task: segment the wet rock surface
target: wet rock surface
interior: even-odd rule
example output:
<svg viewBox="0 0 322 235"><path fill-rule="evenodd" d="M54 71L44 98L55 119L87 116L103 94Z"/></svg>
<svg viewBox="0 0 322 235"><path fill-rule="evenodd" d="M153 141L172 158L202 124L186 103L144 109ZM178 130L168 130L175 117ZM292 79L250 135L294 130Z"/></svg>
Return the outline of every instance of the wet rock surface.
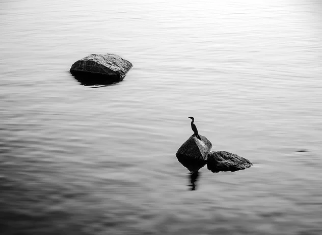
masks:
<svg viewBox="0 0 322 235"><path fill-rule="evenodd" d="M113 54L92 54L77 61L71 66L70 71L73 76L83 85L106 85L122 81L128 72L132 67L133 64L117 55Z"/></svg>
<svg viewBox="0 0 322 235"><path fill-rule="evenodd" d="M192 135L187 141L182 144L182 145L178 150L176 154L177 157L179 162L191 172L193 172L197 171L201 168L206 165L207 161L207 156L209 153L212 146L211 142L204 136L200 135L199 135L201 139L200 141L196 136Z"/></svg>
<svg viewBox="0 0 322 235"><path fill-rule="evenodd" d="M245 169L250 167L251 165L252 167L252 163L248 160L235 154L224 151L213 151L209 153L207 161L207 168L214 173L217 173L221 171L230 171L232 172Z"/></svg>

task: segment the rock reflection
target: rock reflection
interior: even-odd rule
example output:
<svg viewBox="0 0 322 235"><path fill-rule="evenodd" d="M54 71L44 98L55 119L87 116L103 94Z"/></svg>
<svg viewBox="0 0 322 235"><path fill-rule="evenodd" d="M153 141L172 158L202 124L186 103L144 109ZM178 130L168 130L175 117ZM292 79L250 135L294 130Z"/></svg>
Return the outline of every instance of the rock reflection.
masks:
<svg viewBox="0 0 322 235"><path fill-rule="evenodd" d="M197 184L196 184L199 177L199 173L200 174L197 170L196 172L190 172L189 175L189 179L191 184L189 186L191 187L190 190L196 190Z"/></svg>
<svg viewBox="0 0 322 235"><path fill-rule="evenodd" d="M75 72L71 72L72 76L82 85L87 86L106 86L111 85L117 83L121 81L119 76L115 75L116 76L108 76L99 74L87 73L84 72L80 73Z"/></svg>

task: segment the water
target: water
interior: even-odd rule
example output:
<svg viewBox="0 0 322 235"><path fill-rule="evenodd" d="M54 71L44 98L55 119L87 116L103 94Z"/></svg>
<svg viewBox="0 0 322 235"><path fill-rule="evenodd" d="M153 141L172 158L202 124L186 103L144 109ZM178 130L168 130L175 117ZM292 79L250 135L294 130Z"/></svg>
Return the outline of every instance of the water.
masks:
<svg viewBox="0 0 322 235"><path fill-rule="evenodd" d="M247 1L210 1L204 0L193 2L156 0L152 1L61 1L4 1L0 2L0 112L1 116L0 137L0 234L247 234L322 234L321 152L322 148L322 83L320 78L322 70L322 47L321 2L317 0ZM194 116L200 133L213 142L213 149L233 152L252 161L254 166L244 171L214 174L203 167L196 191L189 191L187 170L177 161L175 154L180 145L192 134L188 116ZM97 88L82 86L68 72L73 62L92 53L115 53L132 62L134 66L120 84Z"/></svg>

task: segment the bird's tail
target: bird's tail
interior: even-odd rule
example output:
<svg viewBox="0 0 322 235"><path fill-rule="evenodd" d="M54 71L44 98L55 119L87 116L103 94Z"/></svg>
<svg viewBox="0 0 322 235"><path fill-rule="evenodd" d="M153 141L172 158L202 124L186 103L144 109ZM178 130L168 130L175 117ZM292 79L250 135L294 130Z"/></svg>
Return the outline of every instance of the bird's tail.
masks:
<svg viewBox="0 0 322 235"><path fill-rule="evenodd" d="M200 141L201 139L201 138L198 133L197 137Z"/></svg>

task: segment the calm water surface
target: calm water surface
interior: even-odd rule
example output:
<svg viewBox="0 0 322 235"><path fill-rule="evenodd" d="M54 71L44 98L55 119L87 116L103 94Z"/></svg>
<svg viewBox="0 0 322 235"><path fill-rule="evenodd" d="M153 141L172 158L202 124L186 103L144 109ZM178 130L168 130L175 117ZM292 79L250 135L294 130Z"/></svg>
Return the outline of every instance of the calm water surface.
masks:
<svg viewBox="0 0 322 235"><path fill-rule="evenodd" d="M322 234L322 79L322 21L321 16L322 4L319 0L245 1L211 1L203 0L194 2L157 0L91 1L3 0L0 4L0 116L0 234L272 234ZM177 161L175 154L180 145L192 134L188 116L194 116L200 133L212 141L214 150L226 150L247 158L254 163L253 167L240 172L214 174L202 168L197 191L188 191L188 171ZM92 53L116 53L135 64L122 83L110 86L97 88L82 86L69 73L70 66L77 60Z"/></svg>

